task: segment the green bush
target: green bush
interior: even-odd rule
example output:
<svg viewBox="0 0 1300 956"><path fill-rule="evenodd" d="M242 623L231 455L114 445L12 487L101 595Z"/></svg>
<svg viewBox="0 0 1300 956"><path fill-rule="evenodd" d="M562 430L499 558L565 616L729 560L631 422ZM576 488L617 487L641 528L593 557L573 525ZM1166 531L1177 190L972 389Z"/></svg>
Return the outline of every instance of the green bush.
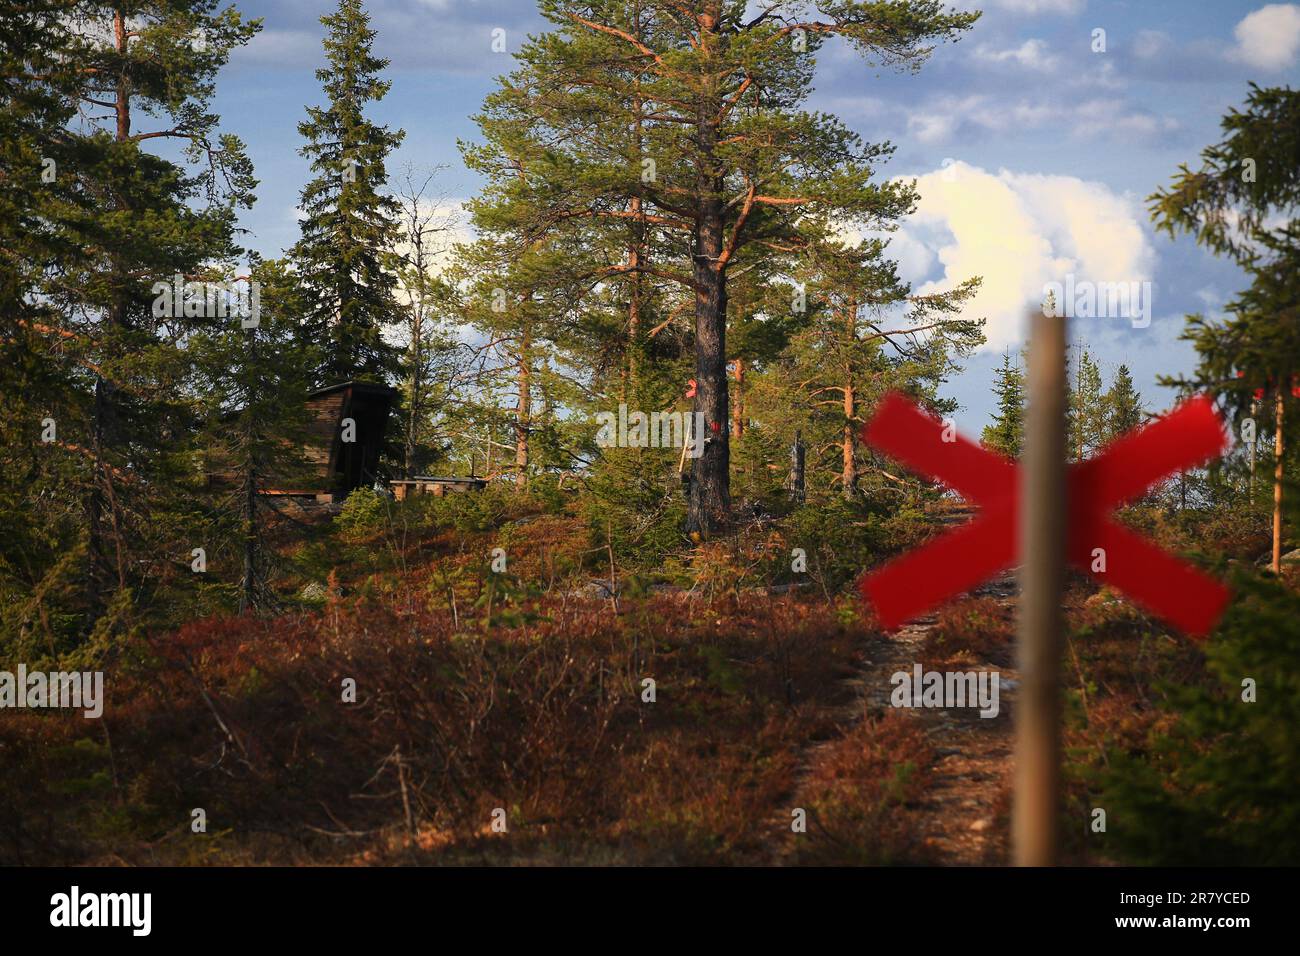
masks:
<svg viewBox="0 0 1300 956"><path fill-rule="evenodd" d="M621 565L644 569L662 566L666 557L688 546L684 531L686 504L676 458L671 449L606 449L592 468L581 504L582 514L588 524L592 548L611 544Z"/></svg>
<svg viewBox="0 0 1300 956"><path fill-rule="evenodd" d="M1300 734L1300 596L1280 584L1242 572L1235 581L1236 599L1205 650L1210 679L1202 685L1169 686L1165 709L1178 718L1168 736L1153 735L1138 751L1111 750L1097 780L1108 816L1107 849L1124 859L1141 864L1186 865L1294 865L1300 862ZM1255 681L1255 702L1244 702L1243 680Z"/></svg>
<svg viewBox="0 0 1300 956"><path fill-rule="evenodd" d="M335 520L335 526L346 538L362 539L370 536L384 528L389 520L389 513L392 503L389 499L370 488L358 488L349 494Z"/></svg>
<svg viewBox="0 0 1300 956"><path fill-rule="evenodd" d="M917 538L926 526L924 516L918 511L905 510L882 515L871 502L848 502L838 498L824 503L811 503L793 512L786 521L787 539L792 548L803 548L807 554L808 573L829 591L834 591L857 579L867 568L879 562Z"/></svg>

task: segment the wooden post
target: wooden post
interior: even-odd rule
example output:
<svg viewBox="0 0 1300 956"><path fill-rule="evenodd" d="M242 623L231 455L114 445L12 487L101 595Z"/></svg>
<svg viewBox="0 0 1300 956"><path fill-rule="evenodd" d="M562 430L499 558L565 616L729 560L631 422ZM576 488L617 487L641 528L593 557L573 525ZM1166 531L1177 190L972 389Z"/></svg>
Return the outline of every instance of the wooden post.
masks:
<svg viewBox="0 0 1300 956"><path fill-rule="evenodd" d="M1067 449L1065 363L1066 338L1065 319L1035 310L1031 315L1027 381L1028 390L1020 510L1021 599L1018 626L1018 651L1021 683L1016 707L1015 784L1012 837L1014 861L1017 866L1048 866L1057 863L1060 801L1060 676L1063 618L1061 607L1064 582L1067 529L1065 463Z"/></svg>
<svg viewBox="0 0 1300 956"><path fill-rule="evenodd" d="M1282 377L1279 373L1275 402L1275 450L1274 495L1272 555L1272 571L1279 576L1281 572L1282 534L1282 505L1284 469L1283 459L1284 455L1284 413L1285 391Z"/></svg>

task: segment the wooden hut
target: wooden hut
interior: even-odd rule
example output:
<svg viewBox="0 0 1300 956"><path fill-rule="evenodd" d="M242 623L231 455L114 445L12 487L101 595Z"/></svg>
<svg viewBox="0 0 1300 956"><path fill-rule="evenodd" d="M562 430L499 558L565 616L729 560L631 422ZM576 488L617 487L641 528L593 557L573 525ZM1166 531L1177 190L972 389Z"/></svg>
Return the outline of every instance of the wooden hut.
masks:
<svg viewBox="0 0 1300 956"><path fill-rule="evenodd" d="M391 387L358 381L350 381L309 392L307 399L308 416L307 435L302 451L307 468L307 480L294 482L292 487L268 488L264 493L275 495L315 496L318 501L336 501L344 499L352 490L375 483L388 416L398 392ZM354 424L353 441L343 441L345 424L350 418Z"/></svg>

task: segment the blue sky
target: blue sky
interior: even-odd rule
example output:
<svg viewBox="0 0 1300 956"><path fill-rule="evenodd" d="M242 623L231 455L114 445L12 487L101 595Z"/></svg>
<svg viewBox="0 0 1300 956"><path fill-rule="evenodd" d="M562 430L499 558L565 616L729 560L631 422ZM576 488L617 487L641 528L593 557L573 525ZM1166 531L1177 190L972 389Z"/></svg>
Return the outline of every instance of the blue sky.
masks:
<svg viewBox="0 0 1300 956"><path fill-rule="evenodd" d="M1185 312L1215 312L1242 285L1238 270L1183 240L1154 235L1145 212L1145 198L1219 136L1219 118L1247 96L1247 83L1295 86L1300 78L1300 5L1227 0L989 0L955 4L985 12L961 43L940 47L918 75L869 68L847 48L831 43L821 53L812 107L835 113L869 141L891 140L898 150L883 174L918 179L922 207L893 244L904 274L919 290L943 288L971 274L984 274L986 290L974 308L989 319L989 343L946 390L962 402L960 427L977 432L989 414L991 373L1004 348L1018 348L1024 303L1047 280L1068 273L1096 282L1150 281L1152 315L1145 329L1122 317L1074 319L1073 331L1100 359L1105 376L1126 361L1152 409L1167 405L1170 397L1155 385L1156 375L1189 368L1193 354L1179 339ZM406 130L406 140L389 164L446 165L438 184L450 198L473 196L478 182L461 165L456 140L477 134L471 118L511 60L491 50L493 29L504 29L508 52L544 25L531 0L374 0L370 3L377 53L390 59L391 94L372 113L377 120ZM295 241L297 195L307 176L296 128L306 105L322 101L314 70L322 64L320 15L333 7L322 0L248 0L239 9L265 20L262 33L234 56L218 82L215 106L227 128L244 138L261 181L258 204L244 218L248 245L272 256ZM1104 51L1094 51L1097 29L1105 30Z"/></svg>

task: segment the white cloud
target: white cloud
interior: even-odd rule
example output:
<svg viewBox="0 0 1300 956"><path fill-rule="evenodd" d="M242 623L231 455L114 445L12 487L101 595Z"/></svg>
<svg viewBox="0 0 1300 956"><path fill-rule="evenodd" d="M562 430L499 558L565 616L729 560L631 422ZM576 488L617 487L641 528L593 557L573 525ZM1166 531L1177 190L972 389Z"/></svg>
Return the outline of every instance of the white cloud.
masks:
<svg viewBox="0 0 1300 956"><path fill-rule="evenodd" d="M1135 36L1132 47L1134 55L1142 59L1153 59L1164 56L1171 50L1173 45L1171 37L1166 32L1155 30L1141 30Z"/></svg>
<svg viewBox="0 0 1300 956"><path fill-rule="evenodd" d="M1124 138L1150 138L1173 132L1179 128L1179 123L1171 117L1161 116L1142 110L1126 111L1110 99L1093 99L1079 104L1075 111L1072 131L1077 137L1088 138L1105 135L1112 135Z"/></svg>
<svg viewBox="0 0 1300 956"><path fill-rule="evenodd" d="M1038 14L1042 13L1057 14L1075 14L1081 12L1086 6L1086 0L987 0L981 5L994 7L1018 14Z"/></svg>
<svg viewBox="0 0 1300 956"><path fill-rule="evenodd" d="M900 231L890 237L887 255L898 264L898 276L908 283L917 284L932 272L936 262L936 254L932 246L921 239L906 232ZM862 240L861 234L855 230L847 234L847 238L854 242Z"/></svg>
<svg viewBox="0 0 1300 956"><path fill-rule="evenodd" d="M1080 69L1070 77L1073 83L1080 87L1092 87L1109 90L1117 90L1122 88L1126 85L1124 80L1119 75L1112 60L1107 59L1095 64L1091 69Z"/></svg>
<svg viewBox="0 0 1300 956"><path fill-rule="evenodd" d="M1125 143L1167 135L1180 127L1176 120L1128 106L1121 100L1110 98L1063 102L1021 100L1017 102L1009 102L980 94L962 97L940 97L907 116L908 134L926 145L944 144L961 138L960 133L977 132L1011 134L1029 129L1051 128L1060 129L1077 139L1114 138ZM1103 76L1099 85L1108 81Z"/></svg>
<svg viewBox="0 0 1300 956"><path fill-rule="evenodd" d="M957 112L952 109L942 112L916 113L908 117L908 132L920 142L929 145L949 141L955 133L959 119Z"/></svg>
<svg viewBox="0 0 1300 956"><path fill-rule="evenodd" d="M982 44L974 49L974 58L985 63L998 64L1013 63L1028 70L1045 71L1055 68L1059 59L1050 52L1045 40L1031 38L1017 47L1000 50L994 49L990 44Z"/></svg>
<svg viewBox="0 0 1300 956"><path fill-rule="evenodd" d="M1269 4L1249 14L1236 25L1234 32L1237 42L1230 53L1230 58L1258 68L1271 71L1281 70L1294 64L1300 51L1300 7L1295 4Z"/></svg>
<svg viewBox="0 0 1300 956"><path fill-rule="evenodd" d="M289 66L296 67L316 64L324 59L321 34L305 30L268 28L255 35L246 46L239 48L232 53L232 64L245 63L284 67Z"/></svg>
<svg viewBox="0 0 1300 956"><path fill-rule="evenodd" d="M1101 184L1069 176L1029 174L1002 170L994 174L960 161L917 178L920 199L916 213L901 229L891 251L912 268L899 267L905 279L927 279L915 287L922 294L949 289L972 276L981 276L984 283L967 310L969 316L986 318L987 349L998 350L1021 341L1026 311L1041 302L1045 284L1072 273L1077 279L1098 282L1146 281L1152 277L1155 255L1136 203ZM918 276L914 269L932 265L935 260L943 269L942 277L932 279L933 268ZM932 261L913 247L918 243L934 257Z"/></svg>

